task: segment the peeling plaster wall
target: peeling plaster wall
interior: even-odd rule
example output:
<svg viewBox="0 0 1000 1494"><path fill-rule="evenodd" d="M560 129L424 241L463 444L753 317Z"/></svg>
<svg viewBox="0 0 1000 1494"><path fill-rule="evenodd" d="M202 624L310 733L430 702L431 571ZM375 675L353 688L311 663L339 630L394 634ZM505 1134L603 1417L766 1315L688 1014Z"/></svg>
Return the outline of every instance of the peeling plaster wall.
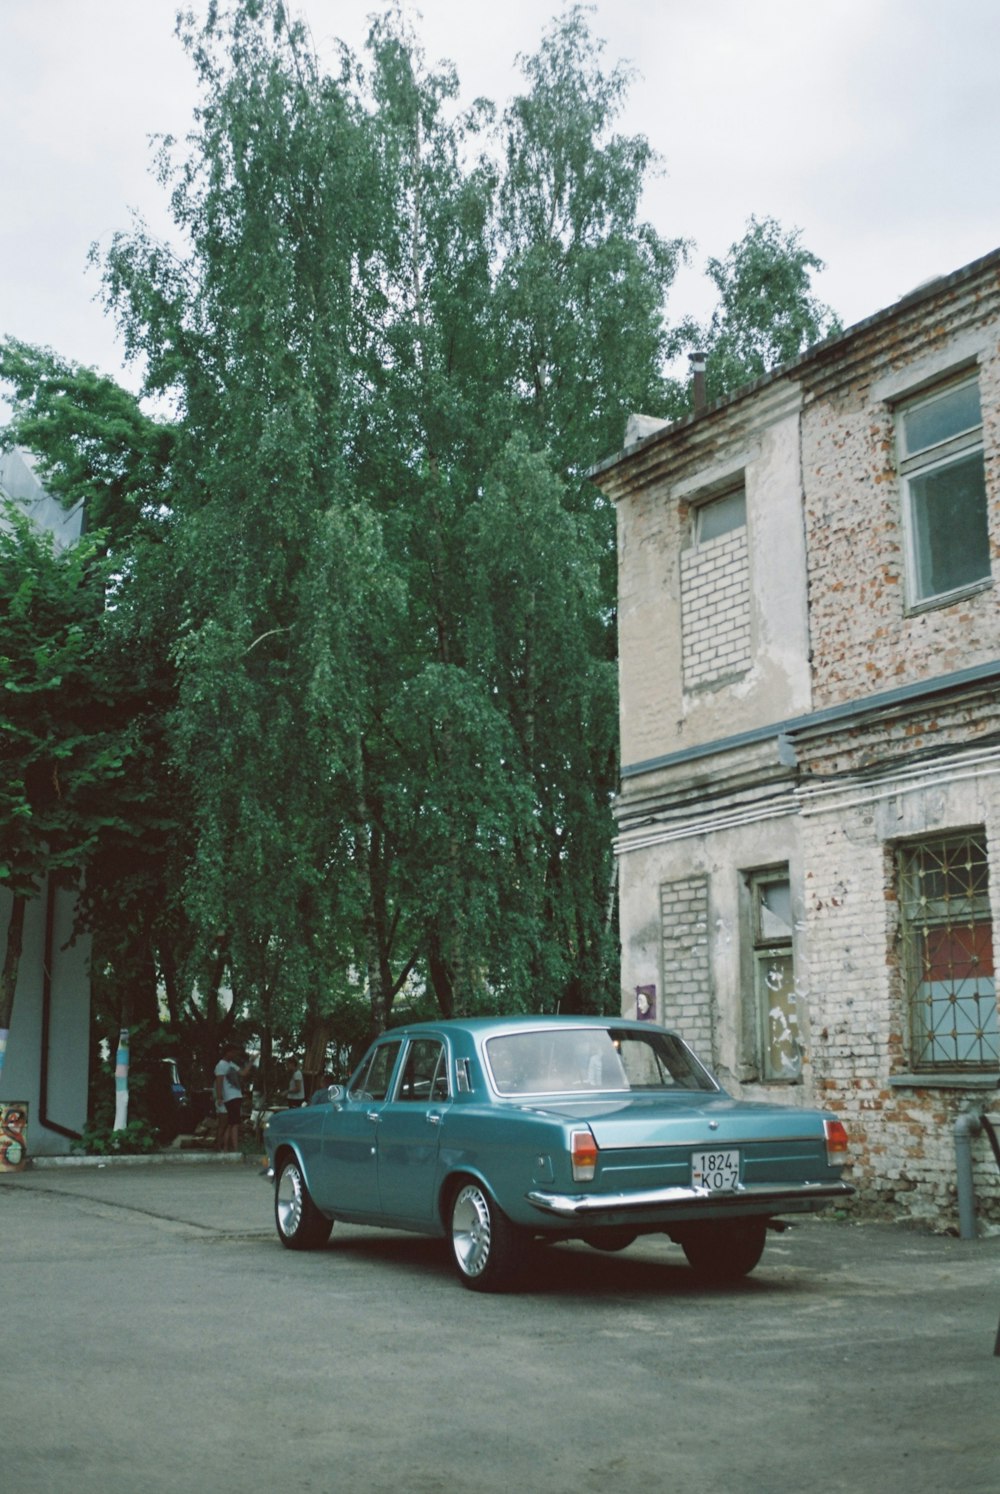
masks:
<svg viewBox="0 0 1000 1494"><path fill-rule="evenodd" d="M885 783L863 795L851 787L808 808L800 817L804 866L804 912L808 931L810 1008L816 1098L842 1115L854 1142L854 1179L868 1205L890 1215L951 1223L956 1208L954 1120L964 1108L997 1110L997 1088L965 1089L959 1084L929 1085L925 1076L911 1076L906 1034L907 1018L898 969L899 931L892 852L899 839L940 833L945 828L985 825L989 848L994 930L1000 925L1000 763L992 763L961 776L947 764L923 783ZM986 1142L974 1148L981 1213L1000 1223L1000 1179Z"/></svg>
<svg viewBox="0 0 1000 1494"><path fill-rule="evenodd" d="M795 388L777 403L738 418L735 411L710 438L691 442L679 453L668 479L633 492L619 503L619 614L621 754L623 764L637 763L717 737L807 710L810 704L805 558L799 455L798 395ZM750 585L749 626L752 651L748 668L723 682L685 691L681 663L681 556L690 547L693 510L698 501L742 476L746 487ZM720 629L719 656L724 661L729 645ZM707 657L701 672L710 678L713 662Z"/></svg>
<svg viewBox="0 0 1000 1494"><path fill-rule="evenodd" d="M983 416L983 434L994 578L1000 575L1000 289L994 274L991 285L961 295L932 319L914 312L877 338L871 333L838 370L818 369L810 384L801 423L815 708L820 708L914 681L928 679L998 657L997 592L991 588L927 611L907 611L901 491L896 472L894 409L899 400L958 369L978 370Z"/></svg>

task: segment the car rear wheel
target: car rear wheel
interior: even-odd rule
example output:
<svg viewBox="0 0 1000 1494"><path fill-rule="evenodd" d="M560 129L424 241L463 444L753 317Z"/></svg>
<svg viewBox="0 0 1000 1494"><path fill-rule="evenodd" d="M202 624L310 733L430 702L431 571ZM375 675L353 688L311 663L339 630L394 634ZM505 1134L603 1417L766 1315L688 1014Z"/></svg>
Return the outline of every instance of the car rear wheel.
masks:
<svg viewBox="0 0 1000 1494"><path fill-rule="evenodd" d="M504 1290L513 1282L522 1266L526 1250L526 1237L507 1217L480 1184L470 1181L459 1186L452 1199L450 1213L450 1235L453 1257L461 1282L470 1289L487 1292Z"/></svg>
<svg viewBox="0 0 1000 1494"><path fill-rule="evenodd" d="M729 1282L738 1280L752 1272L760 1260L765 1245L767 1226L764 1220L749 1219L723 1222L709 1222L693 1225L680 1236L679 1242L692 1269L704 1280L714 1282Z"/></svg>
<svg viewBox="0 0 1000 1494"><path fill-rule="evenodd" d="M304 1179L299 1161L291 1157L280 1166L275 1183L275 1218L278 1235L283 1246L295 1250L319 1249L329 1238L334 1224L316 1208Z"/></svg>

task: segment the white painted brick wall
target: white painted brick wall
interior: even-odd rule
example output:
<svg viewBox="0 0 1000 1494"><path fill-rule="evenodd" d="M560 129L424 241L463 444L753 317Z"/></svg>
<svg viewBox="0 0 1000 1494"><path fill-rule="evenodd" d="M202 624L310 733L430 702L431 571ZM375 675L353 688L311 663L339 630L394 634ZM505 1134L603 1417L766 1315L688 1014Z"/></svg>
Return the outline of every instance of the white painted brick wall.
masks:
<svg viewBox="0 0 1000 1494"><path fill-rule="evenodd" d="M711 979L708 932L709 885L707 876L698 875L663 883L660 888L662 999L660 1020L679 1031L704 1058L714 1063L714 1024L712 1020Z"/></svg>
<svg viewBox="0 0 1000 1494"><path fill-rule="evenodd" d="M751 666L750 592L747 530L744 526L705 543L688 548L681 555L682 661L684 686L689 689L743 672Z"/></svg>

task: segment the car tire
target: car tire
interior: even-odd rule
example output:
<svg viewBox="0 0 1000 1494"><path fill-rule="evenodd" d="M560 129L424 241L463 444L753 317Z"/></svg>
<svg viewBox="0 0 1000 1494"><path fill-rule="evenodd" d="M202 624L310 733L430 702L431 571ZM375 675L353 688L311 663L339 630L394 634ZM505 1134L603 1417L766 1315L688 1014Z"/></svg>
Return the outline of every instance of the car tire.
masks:
<svg viewBox="0 0 1000 1494"><path fill-rule="evenodd" d="M603 1230L590 1232L582 1236L583 1241L591 1248L607 1253L614 1253L622 1251L630 1247L637 1238L637 1234L626 1228L608 1228Z"/></svg>
<svg viewBox="0 0 1000 1494"><path fill-rule="evenodd" d="M764 1220L748 1219L722 1222L707 1222L693 1225L678 1238L689 1264L702 1280L719 1283L737 1281L752 1272L761 1259L766 1239L767 1226Z"/></svg>
<svg viewBox="0 0 1000 1494"><path fill-rule="evenodd" d="M504 1291L513 1283L523 1266L526 1253L527 1238L502 1211L482 1185L470 1179L459 1184L452 1194L449 1212L449 1226L452 1255L460 1280L471 1290L486 1292Z"/></svg>
<svg viewBox="0 0 1000 1494"><path fill-rule="evenodd" d="M316 1249L327 1243L334 1223L318 1210L311 1197L298 1161L295 1157L284 1160L276 1175L274 1202L276 1229L282 1245L293 1250Z"/></svg>

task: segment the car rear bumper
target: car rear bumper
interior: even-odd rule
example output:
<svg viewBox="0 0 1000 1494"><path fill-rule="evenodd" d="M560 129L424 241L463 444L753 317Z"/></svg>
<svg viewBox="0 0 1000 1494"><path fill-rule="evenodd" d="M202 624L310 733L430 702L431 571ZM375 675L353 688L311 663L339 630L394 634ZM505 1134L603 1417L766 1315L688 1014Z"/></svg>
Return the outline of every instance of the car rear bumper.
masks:
<svg viewBox="0 0 1000 1494"><path fill-rule="evenodd" d="M856 1191L851 1184L838 1180L820 1183L799 1183L782 1186L755 1184L724 1192L689 1186L610 1194L562 1194L536 1189L527 1194L528 1202L544 1213L563 1220L581 1219L598 1220L608 1216L641 1219L645 1216L684 1214L691 1218L691 1212L703 1208L708 1212L749 1209L755 1212L789 1212L823 1206L828 1202L849 1197Z"/></svg>

